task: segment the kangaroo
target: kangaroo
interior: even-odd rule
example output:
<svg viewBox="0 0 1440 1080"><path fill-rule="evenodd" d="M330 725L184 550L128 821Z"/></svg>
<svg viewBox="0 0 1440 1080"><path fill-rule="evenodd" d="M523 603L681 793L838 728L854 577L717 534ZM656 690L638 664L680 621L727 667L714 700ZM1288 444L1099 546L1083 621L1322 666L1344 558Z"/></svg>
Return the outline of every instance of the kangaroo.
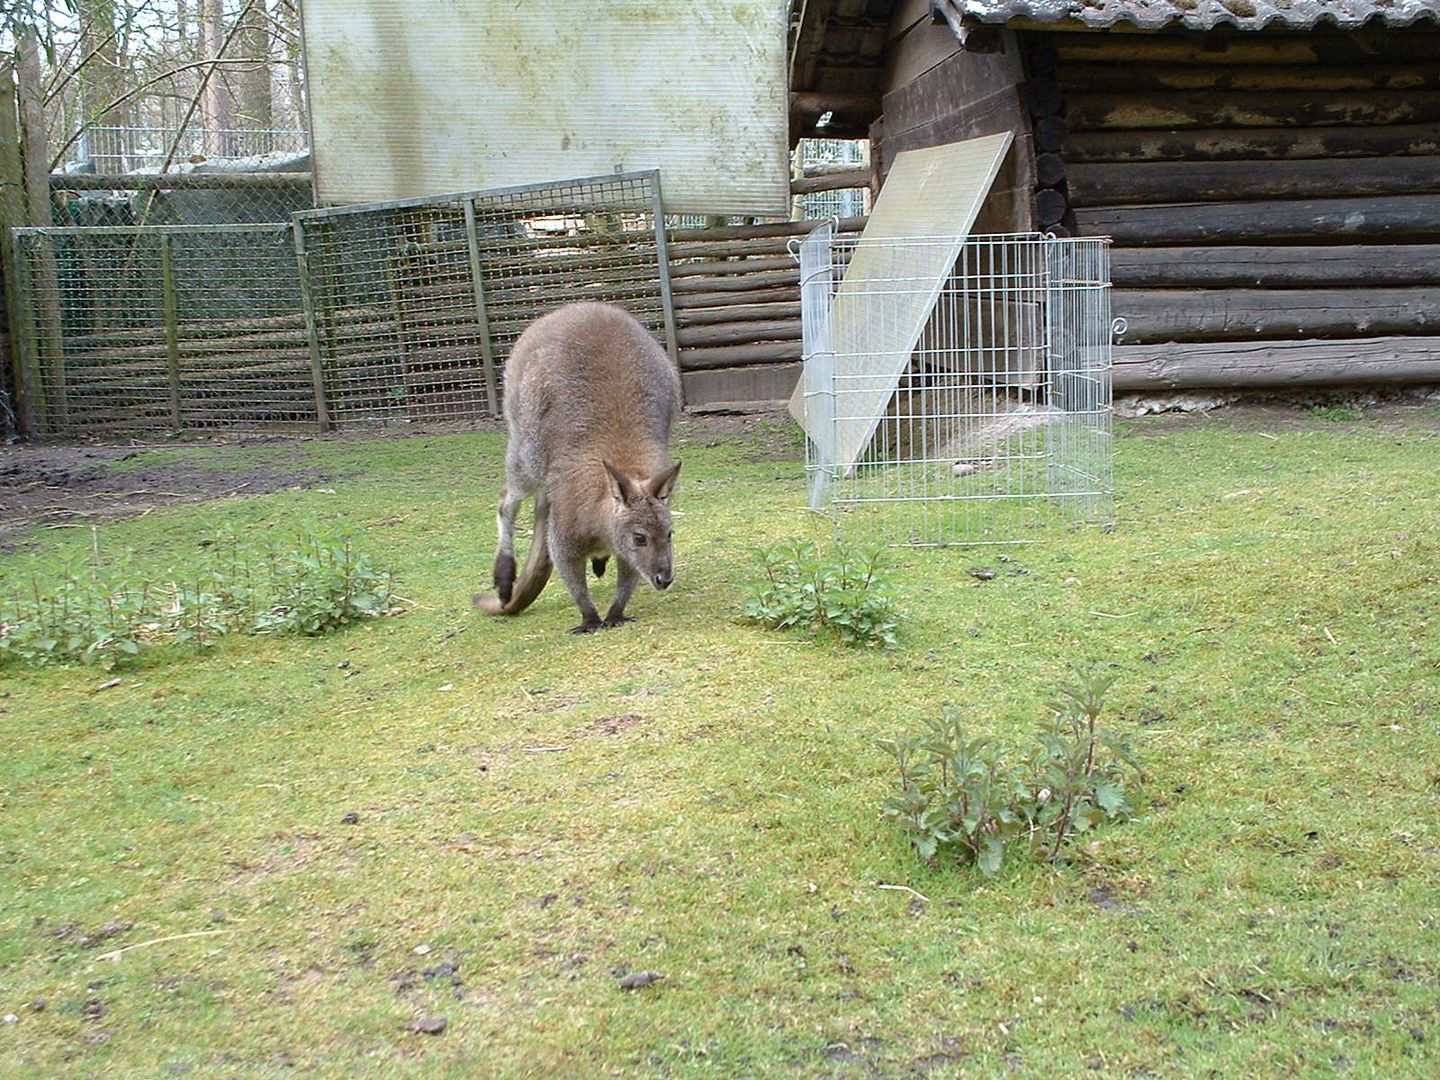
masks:
<svg viewBox="0 0 1440 1080"><path fill-rule="evenodd" d="M642 576L661 591L673 583L671 499L681 467L670 460L667 445L672 419L682 406L679 379L663 348L637 320L617 307L593 302L568 304L534 321L517 340L506 367L503 407L509 431L505 480L497 515L499 541L493 575L497 596L475 596L476 605L489 614L516 615L537 600L555 566L583 618L573 633L587 633L628 622L624 609ZM617 561L617 585L613 601L602 620L587 588L585 561L600 578L612 553ZM518 582L514 552L515 517L522 501L535 498L535 531L528 557Z"/></svg>

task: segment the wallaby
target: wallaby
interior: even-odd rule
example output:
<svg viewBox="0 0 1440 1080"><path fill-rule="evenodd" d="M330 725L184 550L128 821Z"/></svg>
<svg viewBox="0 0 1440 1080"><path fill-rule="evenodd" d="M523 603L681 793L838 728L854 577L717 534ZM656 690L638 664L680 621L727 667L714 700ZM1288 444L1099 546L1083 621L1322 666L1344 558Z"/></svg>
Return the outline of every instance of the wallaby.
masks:
<svg viewBox="0 0 1440 1080"><path fill-rule="evenodd" d="M572 632L585 633L626 623L625 606L642 576L661 591L673 582L671 498L681 466L670 461L667 445L672 419L682 406L679 379L663 348L637 320L619 308L600 302L568 304L534 321L517 340L506 366L503 406L509 432L505 480L497 516L499 543L493 571L497 597L475 596L476 605L490 614L515 615L535 602L548 580L553 562L583 618ZM611 553L618 563L616 594L603 620L591 599L584 574L587 559L599 578ZM535 497L535 530L528 557L518 582L514 552L515 517L522 501Z"/></svg>

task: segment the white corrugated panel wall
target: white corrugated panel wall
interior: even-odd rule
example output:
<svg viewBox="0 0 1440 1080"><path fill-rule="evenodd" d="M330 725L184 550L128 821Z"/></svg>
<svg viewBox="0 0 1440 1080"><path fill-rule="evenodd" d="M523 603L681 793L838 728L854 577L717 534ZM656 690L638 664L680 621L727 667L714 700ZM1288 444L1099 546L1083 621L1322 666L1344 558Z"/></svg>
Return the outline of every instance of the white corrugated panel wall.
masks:
<svg viewBox="0 0 1440 1080"><path fill-rule="evenodd" d="M699 4L662 4L649 0L593 0L587 3L517 3L512 0L303 0L303 21L318 195L325 204L376 201L659 167L668 212L786 216L789 196L784 3L780 0L708 0Z"/></svg>

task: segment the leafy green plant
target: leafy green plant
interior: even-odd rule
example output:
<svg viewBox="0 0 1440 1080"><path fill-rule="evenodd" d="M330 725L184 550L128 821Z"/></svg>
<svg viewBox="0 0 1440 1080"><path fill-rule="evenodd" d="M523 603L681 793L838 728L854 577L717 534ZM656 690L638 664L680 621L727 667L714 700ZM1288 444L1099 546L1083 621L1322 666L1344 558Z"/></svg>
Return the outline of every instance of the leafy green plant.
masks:
<svg viewBox="0 0 1440 1080"><path fill-rule="evenodd" d="M1007 762L1004 748L990 739L969 737L958 717L927 719L925 733L906 739L883 741L881 745L896 761L900 788L885 799L884 815L906 834L923 861L948 856L962 863L973 863L987 876L999 873L1008 849L1023 844L1034 858L1054 862L1074 837L1107 822L1125 820L1133 814L1127 784L1143 777L1127 742L1101 730L1098 723L1112 678L1078 672L1074 683L1062 684L1032 747L1016 763Z"/></svg>
<svg viewBox="0 0 1440 1080"><path fill-rule="evenodd" d="M255 630L289 632L313 636L354 622L383 615L393 605L395 583L390 573L377 569L368 555L355 550L347 538L337 543L307 536L298 548L284 554L272 568L278 587L275 605L256 619Z"/></svg>
<svg viewBox="0 0 1440 1080"><path fill-rule="evenodd" d="M9 576L0 591L0 657L38 664L77 660L112 667L155 645L171 643L206 648L228 634L292 633L314 635L391 611L398 601L395 579L345 539L335 540L306 530L290 544L247 549L234 535L201 542L202 556L192 561L183 577L169 572L143 574L134 570L126 557L106 560L95 541L88 558L58 561L35 558L20 573Z"/></svg>
<svg viewBox="0 0 1440 1080"><path fill-rule="evenodd" d="M761 549L757 554L762 574L752 582L744 613L748 619L776 629L800 628L834 633L845 645L895 648L898 616L893 599L893 590L885 575L881 548L856 550L840 542L831 556L824 556L813 543L795 543Z"/></svg>

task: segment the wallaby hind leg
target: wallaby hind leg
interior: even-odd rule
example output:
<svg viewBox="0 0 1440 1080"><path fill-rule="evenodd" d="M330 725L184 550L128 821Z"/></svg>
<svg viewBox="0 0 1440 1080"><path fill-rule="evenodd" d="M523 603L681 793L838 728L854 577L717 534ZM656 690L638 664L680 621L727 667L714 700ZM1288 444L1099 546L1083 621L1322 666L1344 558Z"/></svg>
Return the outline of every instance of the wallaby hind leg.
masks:
<svg viewBox="0 0 1440 1080"><path fill-rule="evenodd" d="M585 558L579 558L561 558L556 560L556 567L560 575L582 616L582 623L572 629L571 633L590 633L605 626L590 596L585 575Z"/></svg>
<svg viewBox="0 0 1440 1080"><path fill-rule="evenodd" d="M527 494L515 485L508 483L502 491L497 515L498 547L494 565L493 579L500 602L506 603L510 602L516 575L516 562L514 554L514 536L516 515Z"/></svg>
<svg viewBox="0 0 1440 1080"><path fill-rule="evenodd" d="M604 619L604 626L609 627L618 626L634 618L625 616L624 610L639 581L639 573L622 558L617 560L617 586L616 593Z"/></svg>

